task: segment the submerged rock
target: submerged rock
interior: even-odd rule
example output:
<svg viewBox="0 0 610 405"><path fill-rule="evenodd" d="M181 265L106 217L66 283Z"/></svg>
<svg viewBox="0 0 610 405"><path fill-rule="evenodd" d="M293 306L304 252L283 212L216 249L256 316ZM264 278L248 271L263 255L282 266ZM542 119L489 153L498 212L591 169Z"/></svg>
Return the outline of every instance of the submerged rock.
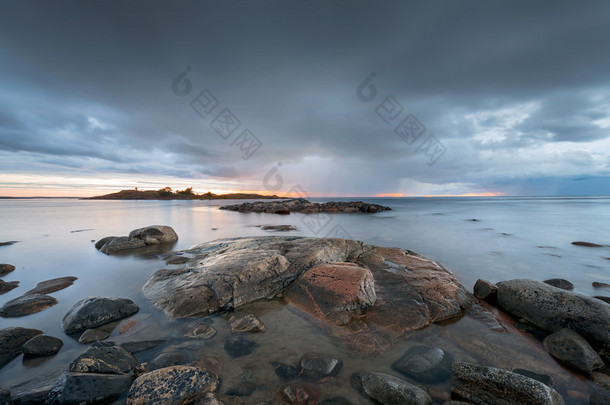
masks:
<svg viewBox="0 0 610 405"><path fill-rule="evenodd" d="M380 372L358 371L352 375L351 383L353 387L365 396L382 405L400 405L404 404L423 405L431 405L432 401L430 397L424 390L401 379L392 375Z"/></svg>
<svg viewBox="0 0 610 405"><path fill-rule="evenodd" d="M392 364L392 368L417 381L427 383L438 383L446 380L450 377L453 358L441 348L421 345L415 345L408 349L406 353L399 359Z"/></svg>
<svg viewBox="0 0 610 405"><path fill-rule="evenodd" d="M591 395L589 400L589 404L592 405L609 405L610 403L610 390L609 390L602 388L597 388Z"/></svg>
<svg viewBox="0 0 610 405"><path fill-rule="evenodd" d="M485 367L456 361L452 366L451 388L453 397L476 403L491 404L495 403L536 404L563 405L564 401L559 393L537 380L505 370L491 367Z"/></svg>
<svg viewBox="0 0 610 405"><path fill-rule="evenodd" d="M46 405L77 404L108 403L118 398L130 387L132 380L130 376L124 375L92 374L93 373L64 373L58 380L49 393L45 403Z"/></svg>
<svg viewBox="0 0 610 405"><path fill-rule="evenodd" d="M319 324L337 339L358 350L369 353L382 351L409 331L423 328L429 324L461 316L464 310L472 305L474 299L445 268L415 253L399 249L376 247L352 240L292 237L249 237L219 240L198 245L188 250L192 258L183 269L165 269L155 272L143 288L144 295L170 316L176 318L202 316L221 311L231 311L250 303L275 297L285 291L290 301L292 288L286 289L296 280L316 287L312 298L293 290L292 301L307 313L310 320Z"/></svg>
<svg viewBox="0 0 610 405"><path fill-rule="evenodd" d="M134 302L128 299L120 298L115 298L87 297L77 302L68 312L62 320L62 327L66 333L71 333L78 332L103 325L113 321L121 319L138 312L139 308Z"/></svg>
<svg viewBox="0 0 610 405"><path fill-rule="evenodd" d="M343 366L343 360L330 355L317 353L307 353L299 360L299 375L312 380L317 381L329 377L333 377L337 375Z"/></svg>
<svg viewBox="0 0 610 405"><path fill-rule="evenodd" d="M229 325L232 331L236 333L243 333L248 332L255 333L260 332L265 330L265 325L256 315L248 313L249 314L244 314L236 315L232 316L229 320Z"/></svg>
<svg viewBox="0 0 610 405"><path fill-rule="evenodd" d="M286 231L290 231L297 230L297 227L292 225L264 225L259 229L263 230L276 231L282 231L282 232Z"/></svg>
<svg viewBox="0 0 610 405"><path fill-rule="evenodd" d="M121 344L121 347L133 354L149 350L158 346L166 342L166 340L150 340L148 341L127 342Z"/></svg>
<svg viewBox="0 0 610 405"><path fill-rule="evenodd" d="M513 369L512 371L515 373L534 379L541 382L549 387L553 388L554 386L554 381L552 377L550 375L538 373L525 369Z"/></svg>
<svg viewBox="0 0 610 405"><path fill-rule="evenodd" d="M88 344L97 341L101 341L106 339L110 336L110 332L98 328L89 329L85 330L79 338L77 342L84 344Z"/></svg>
<svg viewBox="0 0 610 405"><path fill-rule="evenodd" d="M196 324L189 325L186 330L184 336L190 338L195 338L208 340L215 336L217 332L214 328L206 324L200 323L194 323Z"/></svg>
<svg viewBox="0 0 610 405"><path fill-rule="evenodd" d="M592 344L597 345L606 349L610 349L610 305L591 297L559 289L538 281L518 279L498 283L498 305L508 312L516 316L521 317L538 327L549 332L555 332L567 327L572 329Z"/></svg>
<svg viewBox="0 0 610 405"><path fill-rule="evenodd" d="M0 388L0 405L10 405L13 403L12 400L11 395L9 390L4 388Z"/></svg>
<svg viewBox="0 0 610 405"><path fill-rule="evenodd" d="M30 339L21 347L25 357L36 357L53 355L59 351L63 345L63 341L60 339L55 337L43 335L38 335Z"/></svg>
<svg viewBox="0 0 610 405"><path fill-rule="evenodd" d="M257 343L251 340L247 339L242 336L238 335L228 337L225 341L224 348L232 357L240 357L245 356L250 354L258 347Z"/></svg>
<svg viewBox="0 0 610 405"><path fill-rule="evenodd" d="M211 392L217 391L220 386L220 380L216 375L205 370L189 366L172 366L147 373L139 377L135 380L128 393L127 402L128 405L141 405L153 403L158 404L178 404L187 397L192 394Z"/></svg>
<svg viewBox="0 0 610 405"><path fill-rule="evenodd" d="M36 287L26 292L24 295L33 294L47 294L61 290L73 284L78 278L69 276L70 277L65 277L57 278L41 282L36 285Z"/></svg>
<svg viewBox="0 0 610 405"><path fill-rule="evenodd" d="M0 316L5 317L20 317L39 312L57 304L57 300L51 296L40 294L32 294L28 295L25 295L6 302L0 309Z"/></svg>
<svg viewBox="0 0 610 405"><path fill-rule="evenodd" d="M604 366L604 362L586 340L570 329L564 328L550 335L544 339L543 344L552 356L570 366L584 372L589 373L596 369Z"/></svg>
<svg viewBox="0 0 610 405"><path fill-rule="evenodd" d="M0 264L0 276L3 276L15 270L15 266L14 266L10 264Z"/></svg>
<svg viewBox="0 0 610 405"><path fill-rule="evenodd" d="M123 348L111 342L98 342L93 343L86 352L82 354L70 364L69 371L83 373L116 374L128 374L139 362L133 355Z"/></svg>
<svg viewBox="0 0 610 405"><path fill-rule="evenodd" d="M320 394L314 386L304 383L291 383L278 388L275 395L277 400L281 401L282 404L299 405L317 405Z"/></svg>

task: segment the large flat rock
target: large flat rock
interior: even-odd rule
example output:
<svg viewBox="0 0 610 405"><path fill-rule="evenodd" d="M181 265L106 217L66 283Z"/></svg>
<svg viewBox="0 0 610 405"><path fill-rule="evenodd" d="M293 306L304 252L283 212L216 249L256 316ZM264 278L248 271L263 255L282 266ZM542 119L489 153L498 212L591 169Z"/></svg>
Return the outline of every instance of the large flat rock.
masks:
<svg viewBox="0 0 610 405"><path fill-rule="evenodd" d="M144 295L170 316L177 318L201 316L221 311L229 311L257 301L272 298L283 292L314 321L328 329L332 335L352 347L367 352L378 352L409 331L423 328L432 323L458 317L473 303L474 298L444 267L415 253L395 248L383 248L352 240L321 238L283 237L251 237L219 240L198 245L183 252L191 258L183 268L156 271L143 288ZM324 288L323 278L333 280ZM299 291L287 289L291 284ZM308 292L312 294L310 299L304 299Z"/></svg>

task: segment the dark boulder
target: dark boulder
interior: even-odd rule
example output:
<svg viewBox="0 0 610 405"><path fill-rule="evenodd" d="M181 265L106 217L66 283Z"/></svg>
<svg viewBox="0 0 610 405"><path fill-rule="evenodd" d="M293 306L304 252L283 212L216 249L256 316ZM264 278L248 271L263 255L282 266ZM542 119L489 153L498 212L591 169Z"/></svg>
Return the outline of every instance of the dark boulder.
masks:
<svg viewBox="0 0 610 405"><path fill-rule="evenodd" d="M68 312L62 320L62 327L66 333L73 333L100 326L110 322L124 318L138 312L139 307L129 299L115 298L87 297L77 302Z"/></svg>
<svg viewBox="0 0 610 405"><path fill-rule="evenodd" d="M63 341L60 339L55 337L43 335L38 335L30 339L21 347L25 357L36 357L47 356L55 354L60 350L63 345Z"/></svg>
<svg viewBox="0 0 610 405"><path fill-rule="evenodd" d="M33 294L47 294L61 290L73 284L77 277L68 276L49 280L38 283L36 287L26 292L24 295Z"/></svg>
<svg viewBox="0 0 610 405"><path fill-rule="evenodd" d="M82 354L70 364L69 371L73 372L84 373L115 374L128 374L139 364L138 360L130 353L123 348L111 342L98 342L93 343L86 352Z"/></svg>
<svg viewBox="0 0 610 405"><path fill-rule="evenodd" d="M0 316L5 317L20 317L39 312L57 304L57 300L51 296L40 294L32 294L28 295L25 295L6 302L0 309Z"/></svg>
<svg viewBox="0 0 610 405"><path fill-rule="evenodd" d="M482 279L478 279L473 289L474 294L476 298L482 299L491 303L495 303L497 294L498 287L494 284L488 281Z"/></svg>
<svg viewBox="0 0 610 405"><path fill-rule="evenodd" d="M131 237L115 237L110 240L101 247L100 250L101 252L109 255L123 251L145 247L146 243L142 239Z"/></svg>
<svg viewBox="0 0 610 405"><path fill-rule="evenodd" d="M590 242L578 241L574 241L576 242L572 242L572 245L580 246L585 247L593 247L595 248L604 247L604 245L602 245Z"/></svg>
<svg viewBox="0 0 610 405"><path fill-rule="evenodd" d="M64 373L57 381L49 393L45 403L47 405L57 405L98 404L109 403L117 399L128 390L132 382L131 377L126 375L116 375L83 373Z"/></svg>
<svg viewBox="0 0 610 405"><path fill-rule="evenodd" d="M224 349L233 357L240 357L245 356L250 354L258 347L257 343L251 340L247 339L242 336L238 335L234 335L229 337L225 340Z"/></svg>
<svg viewBox="0 0 610 405"><path fill-rule="evenodd" d="M156 245L174 242L178 240L178 236L174 230L174 229L169 226L159 225L155 225L133 230L129 233L129 237L136 238L141 240L147 245Z"/></svg>
<svg viewBox="0 0 610 405"><path fill-rule="evenodd" d="M564 279L558 278L553 278L555 279L550 279L543 281L545 283L550 285L564 290L571 291L574 289L574 285L569 281Z"/></svg>
<svg viewBox="0 0 610 405"><path fill-rule="evenodd" d="M2 280L0 280L0 294L3 294L10 291L19 286L20 282L18 281L12 281L6 282Z"/></svg>
<svg viewBox="0 0 610 405"><path fill-rule="evenodd" d="M3 276L15 270L15 266L10 264L6 264L2 263L4 264L0 264L0 276Z"/></svg>

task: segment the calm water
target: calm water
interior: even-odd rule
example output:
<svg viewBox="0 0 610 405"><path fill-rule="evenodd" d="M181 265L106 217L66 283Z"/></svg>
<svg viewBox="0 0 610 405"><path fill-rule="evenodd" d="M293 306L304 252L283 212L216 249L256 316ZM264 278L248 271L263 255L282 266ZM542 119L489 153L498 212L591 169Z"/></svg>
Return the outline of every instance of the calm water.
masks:
<svg viewBox="0 0 610 405"><path fill-rule="evenodd" d="M410 249L443 263L470 289L479 277L495 282L513 278L545 279L559 277L572 280L578 292L591 295L610 295L610 290L592 289L591 281L610 282L610 248L587 248L570 245L578 240L610 245L610 198L433 198L369 199L365 201L391 206L394 210L373 215L341 214L326 216L243 214L218 210L218 206L234 202L210 201L105 201L61 199L0 200L0 241L17 240L17 244L0 247L0 263L12 263L18 269L4 277L5 281L20 280L20 287L0 297L0 305L34 287L38 282L61 276L78 276L74 285L52 294L60 304L39 313L20 318L0 319L0 328L11 326L35 327L64 340L65 345L56 356L36 361L17 358L0 371L0 386L9 386L55 369L63 369L86 348L64 334L60 327L60 319L77 300L89 295L127 297L135 301L142 309L135 317L142 328L121 336L116 329L110 338L119 342L180 335L180 328L189 321L168 322L160 312L151 307L141 294L141 287L155 270L166 267L156 253L107 257L94 249L92 242L108 235L126 235L131 229L154 224L172 225L180 237L176 245L166 249L184 249L201 242L228 237L277 234L255 227L262 224L293 224L300 230L278 234L309 236L345 235L373 244ZM323 335L301 317L278 302L257 304L253 309L267 323L268 331L253 338L261 344L255 355L232 361L221 348L228 331L223 316L210 319L219 333L198 353L219 356L224 362L223 376L226 388L239 379L250 378L271 389L281 384L270 366L260 367L261 359L274 360L297 359L303 352L324 350L343 355L345 368L337 379L321 386L323 396L342 394L355 403L366 403L348 385L350 370L361 367L391 371L389 366L411 342L407 342L374 359L354 355ZM414 336L412 340L442 345L449 350L458 328L454 326L435 326ZM454 357L472 361L472 353L462 347L454 352ZM139 359L146 361L159 352L152 351ZM471 320L457 322L465 328Z"/></svg>

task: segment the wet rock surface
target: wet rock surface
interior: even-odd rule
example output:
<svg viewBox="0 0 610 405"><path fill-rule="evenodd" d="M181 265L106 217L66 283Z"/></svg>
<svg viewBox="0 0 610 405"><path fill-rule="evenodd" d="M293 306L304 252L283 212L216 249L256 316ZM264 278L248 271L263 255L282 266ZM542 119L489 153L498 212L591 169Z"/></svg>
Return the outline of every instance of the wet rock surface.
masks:
<svg viewBox="0 0 610 405"><path fill-rule="evenodd" d="M37 284L36 287L26 292L24 295L33 294L47 294L61 290L68 287L72 285L77 278L78 277L67 276L69 277L62 277L44 281Z"/></svg>
<svg viewBox="0 0 610 405"><path fill-rule="evenodd" d="M498 287L494 284L488 281L482 279L478 279L475 284L473 291L476 298L482 299L489 302L494 303L496 299Z"/></svg>
<svg viewBox="0 0 610 405"><path fill-rule="evenodd" d="M234 335L226 338L224 345L225 351L233 357L240 357L248 355L252 353L258 347L257 343L240 335Z"/></svg>
<svg viewBox="0 0 610 405"><path fill-rule="evenodd" d="M142 240L138 238L130 237L115 237L106 242L99 250L104 253L109 255L128 250L136 249L145 247L146 243Z"/></svg>
<svg viewBox="0 0 610 405"><path fill-rule="evenodd" d="M374 213L389 210L392 208L375 204L365 203L360 201L354 202L337 202L331 201L323 203L314 203L302 198L298 198L285 201L259 202L245 203L234 205L221 206L220 209L247 213L253 212L258 213L265 213L288 214L291 212L298 212L306 214L325 213Z"/></svg>
<svg viewBox="0 0 610 405"><path fill-rule="evenodd" d="M276 297L303 275L304 280L312 281L306 274L317 267L313 273L323 278L329 269L335 270L334 277L340 272L344 277L335 288L325 291L321 282L319 292L320 296L301 305L311 317L312 322L318 322L335 337L349 346L365 352L377 352L385 350L394 341L409 331L422 328L432 323L458 317L474 302L474 297L466 291L448 271L436 263L412 252L399 249L378 247L351 240L291 237L254 237L219 240L198 245L186 251L193 256L183 269L160 269L148 281L143 289L144 295L171 317L178 318L205 315L221 311L229 311L254 302ZM359 282L351 286L346 280ZM344 297L357 297L349 301ZM326 303L325 298L334 300Z"/></svg>
<svg viewBox="0 0 610 405"><path fill-rule="evenodd" d="M133 355L123 348L111 342L94 342L85 353L82 354L71 363L68 370L72 372L85 373L114 374L129 374L139 362Z"/></svg>
<svg viewBox="0 0 610 405"><path fill-rule="evenodd" d="M138 377L134 382L129 391L127 399L127 404L131 405L148 404L152 403L161 404L176 404L183 400L190 395L209 392L214 392L218 390L220 386L220 379L214 374L209 372L195 367L187 366L174 366L156 370Z"/></svg>
<svg viewBox="0 0 610 405"><path fill-rule="evenodd" d="M281 403L293 405L316 405L320 396L319 391L312 385L305 383L291 383L278 388L275 395L276 399Z"/></svg>
<svg viewBox="0 0 610 405"><path fill-rule="evenodd" d="M299 369L298 374L303 377L311 380L318 381L330 377L336 376L340 371L343 365L343 360L339 358L327 354L313 353L307 353L299 360Z"/></svg>
<svg viewBox="0 0 610 405"><path fill-rule="evenodd" d="M32 338L43 333L42 331L35 329L16 327L8 327L0 330L0 356L9 356L11 359L22 350L23 345ZM4 365L0 361L0 367Z"/></svg>
<svg viewBox="0 0 610 405"><path fill-rule="evenodd" d="M351 380L353 387L365 396L380 404L387 405L414 404L412 405L431 405L432 401L430 397L424 390L397 377L386 373L371 371L357 371L352 376Z"/></svg>
<svg viewBox="0 0 610 405"><path fill-rule="evenodd" d="M229 320L229 325L232 332L237 333L247 333L245 332L256 333L261 332L265 330L265 325L256 315L248 313L249 314L240 314L232 316Z"/></svg>
<svg viewBox="0 0 610 405"><path fill-rule="evenodd" d="M452 365L451 388L453 397L476 403L508 403L523 404L527 403L536 404L564 404L563 398L555 390L536 380L519 374L497 368L480 366L462 362L456 362Z"/></svg>
<svg viewBox="0 0 610 405"><path fill-rule="evenodd" d="M19 317L28 315L42 311L57 304L57 300L51 296L40 294L29 294L16 298L5 303L0 309L0 316L5 317Z"/></svg>
<svg viewBox="0 0 610 405"><path fill-rule="evenodd" d="M262 225L260 228L261 230L276 231L284 232L289 231L297 230L297 227L292 225Z"/></svg>
<svg viewBox="0 0 610 405"><path fill-rule="evenodd" d="M551 355L564 363L581 371L589 373L595 369L603 367L604 362L588 342L579 335L570 329L564 328L550 335L544 339L543 343L545 347Z"/></svg>
<svg viewBox="0 0 610 405"><path fill-rule="evenodd" d="M86 344L91 343L95 341L101 341L107 339L110 335L110 333L101 329L94 328L92 329L88 329L84 331L78 339L79 343Z"/></svg>
<svg viewBox="0 0 610 405"><path fill-rule="evenodd" d="M402 357L392 364L392 368L409 377L419 382L428 383L438 383L449 379L451 372L452 356L440 348L421 345L415 345L410 348Z"/></svg>
<svg viewBox="0 0 610 405"><path fill-rule="evenodd" d="M574 285L569 281L564 279L556 278L552 279L550 279L543 281L545 283L555 287L569 291L571 291L574 289Z"/></svg>
<svg viewBox="0 0 610 405"><path fill-rule="evenodd" d="M55 337L43 335L38 335L29 340L22 346L22 350L25 356L32 357L48 356L56 353L60 350L63 345L63 341L60 339Z"/></svg>
<svg viewBox="0 0 610 405"><path fill-rule="evenodd" d="M508 312L516 316L521 317L538 327L549 332L555 332L567 327L571 328L590 343L610 350L610 305L594 298L556 288L539 281L518 279L498 283L498 305Z"/></svg>
<svg viewBox="0 0 610 405"><path fill-rule="evenodd" d="M45 404L49 405L70 404L108 403L120 397L130 387L132 380L130 376L124 375L115 375L84 373L64 373L57 381L48 394Z"/></svg>
<svg viewBox="0 0 610 405"><path fill-rule="evenodd" d="M153 225L147 227L136 229L131 231L128 236L121 236L117 237L113 236L105 237L99 240L95 244L95 248L108 255L130 250L141 248L148 246L172 243L178 240L178 236L175 231L171 227L163 225Z"/></svg>
<svg viewBox="0 0 610 405"><path fill-rule="evenodd" d="M87 297L77 302L68 312L62 320L62 327L66 333L71 333L83 331L87 329L93 328L124 318L137 312L139 308L134 302L128 299L118 298Z"/></svg>

